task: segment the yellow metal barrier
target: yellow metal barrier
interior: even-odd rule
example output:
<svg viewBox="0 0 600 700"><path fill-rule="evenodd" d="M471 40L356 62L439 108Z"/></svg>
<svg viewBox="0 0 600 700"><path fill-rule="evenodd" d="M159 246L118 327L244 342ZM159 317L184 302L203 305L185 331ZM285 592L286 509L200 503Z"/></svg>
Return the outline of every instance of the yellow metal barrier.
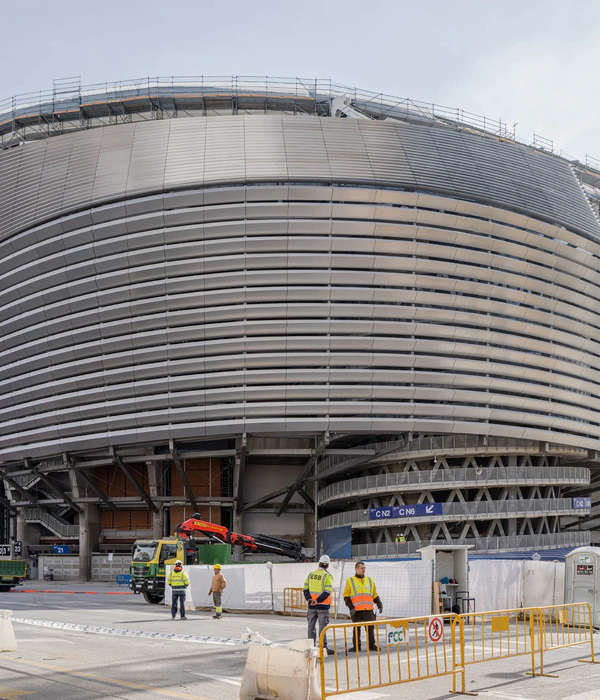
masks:
<svg viewBox="0 0 600 700"><path fill-rule="evenodd" d="M531 655L531 675L536 675L535 654L539 652L541 637L541 616L537 607L527 609L511 609L499 611L468 613L460 616L464 623L464 660L466 665L526 655Z"/></svg>
<svg viewBox="0 0 600 700"><path fill-rule="evenodd" d="M303 588L292 588L288 587L283 589L283 611L284 615L293 615L295 612L306 613L308 608L308 604L304 596ZM331 616L335 619L337 618L337 596L336 591L332 591L331 598L331 604L330 608L331 612Z"/></svg>
<svg viewBox="0 0 600 700"><path fill-rule="evenodd" d="M544 652L563 648L589 644L591 659L578 659L583 663L600 663L595 660L593 632L593 614L589 603L573 603L540 608L541 623L540 666L543 675Z"/></svg>
<svg viewBox="0 0 600 700"><path fill-rule="evenodd" d="M464 655L465 665L500 659L526 655L531 655L531 668L530 675L552 675L544 673L544 653L551 650L585 644L590 644L591 659L582 661L597 663L594 656L592 613L588 603L574 603L547 607L513 609L509 610L477 613L468 613L463 615L465 640ZM536 672L536 655L539 655L539 671Z"/></svg>
<svg viewBox="0 0 600 700"><path fill-rule="evenodd" d="M452 614L402 619L381 619L371 623L352 623L329 625L322 633L319 640L321 660L321 688L322 698L353 692L378 688L448 675L452 677L452 691L456 693L456 677L460 676L460 692L465 692L464 664L461 655L462 626L463 622L459 616ZM356 631L365 626L361 634L363 645L361 650L354 652ZM333 650L333 662L324 660L324 638L326 634L328 648ZM369 649L367 628L373 629L376 648Z"/></svg>
<svg viewBox="0 0 600 700"><path fill-rule="evenodd" d="M321 698L347 693L378 688L448 675L452 677L452 692L466 694L466 667L473 664L522 656L531 656L531 676L550 675L544 673L544 654L552 650L589 644L591 658L579 661L599 664L595 659L592 610L587 602L553 606L497 611L396 619L380 619L371 623L350 623L329 625L319 637L321 664ZM365 627L360 634L363 639L362 650L354 651L356 630ZM375 648L369 650L367 630L370 626L375 636ZM327 634L327 647L333 651L333 659L325 657L324 639ZM537 670L536 656L540 657Z"/></svg>

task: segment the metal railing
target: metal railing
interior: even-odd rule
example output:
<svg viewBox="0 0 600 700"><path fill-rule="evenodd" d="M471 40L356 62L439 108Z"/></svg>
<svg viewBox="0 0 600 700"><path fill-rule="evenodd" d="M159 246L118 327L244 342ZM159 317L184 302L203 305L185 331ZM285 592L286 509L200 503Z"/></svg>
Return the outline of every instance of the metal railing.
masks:
<svg viewBox="0 0 600 700"><path fill-rule="evenodd" d="M450 540L442 539L413 541L402 543L375 543L352 545L352 558L395 557L418 556L418 550L423 547L434 544L438 546L451 545L471 545L474 552L480 553L487 552L540 550L557 548L586 546L590 544L590 532L579 531L547 534L469 538L459 538Z"/></svg>
<svg viewBox="0 0 600 700"><path fill-rule="evenodd" d="M340 84L328 79L255 76L173 76L169 77L149 77L87 85L82 86L78 81L63 85L57 82L52 90L16 95L0 100L0 133L13 133L20 118L35 116L47 123L52 122L55 115L69 115L73 124L80 120L79 129L89 128L84 118L86 105L90 106L95 114L100 114L103 102L107 105L105 117L112 117L111 124L124 112L128 100L144 101L145 110L160 118L177 115L179 101L183 110L204 107L204 100L217 97L226 100L233 113L238 109L268 107L269 102L281 101L303 107L302 111L328 116L331 99L342 96L350 98L352 106L366 114L382 118L391 117L399 120L458 127L517 143L515 134L502 119L493 119L458 108L389 95ZM574 157L562 151L556 151L552 141L534 135L533 140L517 142L579 164ZM598 161L587 154L585 158L586 168L595 169ZM45 135L61 132L50 127ZM114 103L112 109L108 109L109 103Z"/></svg>
<svg viewBox="0 0 600 700"><path fill-rule="evenodd" d="M573 509L572 498L546 498L544 499L532 499L461 502L443 503L443 515L431 515L373 520L369 519L369 509L352 510L330 515L320 519L318 525L321 530L353 524L359 524L363 527L381 527L418 522L424 522L453 519L487 519L501 517L534 517L542 515L588 515L591 509Z"/></svg>
<svg viewBox="0 0 600 700"><path fill-rule="evenodd" d="M382 457L373 457L371 464L381 464L432 457L477 455L528 454L543 454L551 456L565 456L587 458L587 450L569 445L562 445L510 438L461 435L445 435L419 438L408 442ZM352 456L327 456L318 464L318 475L333 467L359 456L361 451L381 452L397 443L389 441L372 444L367 444L354 448L357 454Z"/></svg>
<svg viewBox="0 0 600 700"><path fill-rule="evenodd" d="M43 525L56 535L64 539L79 539L79 525L66 525L56 518L39 508L25 508L24 517L26 522L32 522L39 523Z"/></svg>
<svg viewBox="0 0 600 700"><path fill-rule="evenodd" d="M464 468L412 471L366 476L330 484L318 493L318 505L331 501L371 495L399 490L408 490L439 485L470 487L481 487L500 484L506 485L527 484L590 484L590 469L583 467L529 467L518 467Z"/></svg>

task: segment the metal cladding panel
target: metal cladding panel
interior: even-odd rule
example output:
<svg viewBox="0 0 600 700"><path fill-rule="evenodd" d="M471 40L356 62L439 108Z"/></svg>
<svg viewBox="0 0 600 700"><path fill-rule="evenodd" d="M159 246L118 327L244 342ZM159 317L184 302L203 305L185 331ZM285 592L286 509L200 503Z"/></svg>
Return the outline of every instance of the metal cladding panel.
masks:
<svg viewBox="0 0 600 700"><path fill-rule="evenodd" d="M237 434L246 431L438 432L505 436L600 449L600 371L600 250L593 216L568 165L517 147L455 132L366 121L234 116L131 124L49 139L0 154L0 197L6 236L0 242L0 458L34 457L139 441Z"/></svg>
<svg viewBox="0 0 600 700"><path fill-rule="evenodd" d="M0 182L8 186L0 188L0 235L4 237L51 217L108 200L186 186L249 182L333 181L414 188L497 204L564 225L593 238L600 238L600 227L568 163L519 146L452 130L387 122L263 115L154 121L106 127L28 143L0 154Z"/></svg>

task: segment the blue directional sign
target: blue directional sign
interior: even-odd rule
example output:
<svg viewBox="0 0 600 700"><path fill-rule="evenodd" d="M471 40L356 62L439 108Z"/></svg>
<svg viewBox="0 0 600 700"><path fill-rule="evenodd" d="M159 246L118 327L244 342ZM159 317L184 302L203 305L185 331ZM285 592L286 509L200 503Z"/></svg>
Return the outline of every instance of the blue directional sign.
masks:
<svg viewBox="0 0 600 700"><path fill-rule="evenodd" d="M65 555L70 554L70 547L67 545L53 545L53 553L56 554L60 554Z"/></svg>
<svg viewBox="0 0 600 700"><path fill-rule="evenodd" d="M592 505L591 501L591 497L572 497L572 505L573 509L589 509Z"/></svg>
<svg viewBox="0 0 600 700"><path fill-rule="evenodd" d="M400 518L419 517L437 515L443 515L443 503L422 503L424 504L396 506L375 508L370 508L370 519L374 520L392 518Z"/></svg>

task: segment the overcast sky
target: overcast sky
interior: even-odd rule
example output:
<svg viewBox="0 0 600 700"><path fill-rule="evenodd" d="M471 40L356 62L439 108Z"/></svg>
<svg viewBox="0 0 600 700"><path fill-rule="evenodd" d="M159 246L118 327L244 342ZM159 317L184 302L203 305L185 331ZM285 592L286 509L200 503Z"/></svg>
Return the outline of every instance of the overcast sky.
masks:
<svg viewBox="0 0 600 700"><path fill-rule="evenodd" d="M515 122L517 138L531 143L534 132L554 142L554 147L583 161L586 153L600 160L599 100L600 50L600 0L369 0L300 0L294 3L283 0L102 0L92 3L69 0L54 2L0 0L2 23L0 49L0 98L51 88L53 79L79 75L83 84L151 76L254 75L330 78L338 83L462 109L506 122L511 130Z"/></svg>

